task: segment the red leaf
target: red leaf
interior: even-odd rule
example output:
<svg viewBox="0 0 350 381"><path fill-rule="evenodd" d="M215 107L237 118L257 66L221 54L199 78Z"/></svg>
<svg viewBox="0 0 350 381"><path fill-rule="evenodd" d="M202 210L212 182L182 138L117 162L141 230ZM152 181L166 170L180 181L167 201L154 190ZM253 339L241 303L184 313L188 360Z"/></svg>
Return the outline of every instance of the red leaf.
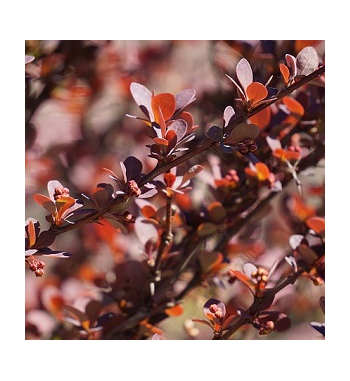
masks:
<svg viewBox="0 0 350 381"><path fill-rule="evenodd" d="M36 194L32 196L35 202L36 202L50 212L50 214L55 215L56 211L56 207L54 202L48 197L40 194Z"/></svg>
<svg viewBox="0 0 350 381"><path fill-rule="evenodd" d="M308 218L306 221L307 226L318 234L320 234L324 233L325 229L325 219L320 217L315 216L315 217Z"/></svg>
<svg viewBox="0 0 350 381"><path fill-rule="evenodd" d="M268 107L266 108L254 115L249 118L250 122L256 125L261 129L262 129L269 125L271 118L271 111L270 107Z"/></svg>
<svg viewBox="0 0 350 381"><path fill-rule="evenodd" d="M268 91L266 87L262 84L258 82L253 82L247 87L246 92L248 99L251 103L251 105L253 105L266 98L268 94Z"/></svg>
<svg viewBox="0 0 350 381"><path fill-rule="evenodd" d="M175 111L175 108L176 104L174 95L170 93L162 93L157 95L152 98L152 110L153 110L156 122L158 122L157 120L157 116L155 115L159 115L159 109L160 109L163 115L165 121L169 120L173 115Z"/></svg>
<svg viewBox="0 0 350 381"><path fill-rule="evenodd" d="M287 85L289 81L290 76L290 72L287 66L282 63L279 66L280 71L283 77L283 78L285 85Z"/></svg>

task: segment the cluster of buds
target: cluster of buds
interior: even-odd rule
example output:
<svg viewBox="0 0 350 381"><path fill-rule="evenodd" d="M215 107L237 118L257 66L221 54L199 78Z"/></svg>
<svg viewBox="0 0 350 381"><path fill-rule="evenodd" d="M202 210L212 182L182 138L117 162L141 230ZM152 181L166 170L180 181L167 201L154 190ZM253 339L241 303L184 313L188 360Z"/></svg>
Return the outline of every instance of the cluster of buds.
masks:
<svg viewBox="0 0 350 381"><path fill-rule="evenodd" d="M36 277L40 277L44 275L44 271L45 263L42 261L37 260L37 259L32 256L32 261L30 262L27 258L26 261L28 263L29 267L30 270L35 273Z"/></svg>
<svg viewBox="0 0 350 381"><path fill-rule="evenodd" d="M244 141L236 144L236 147L238 151L242 154L247 154L250 152L254 153L253 152L257 151L258 148L255 142L251 139L245 139Z"/></svg>
<svg viewBox="0 0 350 381"><path fill-rule="evenodd" d="M223 319L225 315L225 311L216 304L212 304L209 306L209 310L215 317L215 318L219 319Z"/></svg>
<svg viewBox="0 0 350 381"><path fill-rule="evenodd" d="M69 189L64 187L57 187L54 189L54 193L53 196L55 201L60 198L65 197L69 197Z"/></svg>
<svg viewBox="0 0 350 381"><path fill-rule="evenodd" d="M141 191L138 186L138 185L135 180L129 180L126 185L126 195L130 197L138 197L141 195Z"/></svg>
<svg viewBox="0 0 350 381"><path fill-rule="evenodd" d="M259 296L259 294L265 290L268 279L268 276L269 274L267 270L260 267L255 272L251 274L251 278L256 280L256 282L257 282L255 286L256 290L256 295Z"/></svg>

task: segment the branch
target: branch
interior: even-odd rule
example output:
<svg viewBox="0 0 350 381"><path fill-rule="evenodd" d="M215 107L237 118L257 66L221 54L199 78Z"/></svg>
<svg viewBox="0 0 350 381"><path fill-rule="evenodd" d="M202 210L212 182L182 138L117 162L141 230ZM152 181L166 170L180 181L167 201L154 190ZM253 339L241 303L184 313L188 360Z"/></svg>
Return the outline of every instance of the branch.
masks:
<svg viewBox="0 0 350 381"><path fill-rule="evenodd" d="M267 102L259 106L235 119L224 128L223 133L229 135L237 125L276 102L280 99L290 94L294 91L323 74L325 71L325 64L309 75L296 82L292 85L285 88L273 97L270 102ZM141 187L162 173L187 161L198 154L207 150L213 148L217 145L217 142L210 138L209 138L199 145L199 146L174 160L169 163L158 166L155 168L148 174L142 178L137 186Z"/></svg>

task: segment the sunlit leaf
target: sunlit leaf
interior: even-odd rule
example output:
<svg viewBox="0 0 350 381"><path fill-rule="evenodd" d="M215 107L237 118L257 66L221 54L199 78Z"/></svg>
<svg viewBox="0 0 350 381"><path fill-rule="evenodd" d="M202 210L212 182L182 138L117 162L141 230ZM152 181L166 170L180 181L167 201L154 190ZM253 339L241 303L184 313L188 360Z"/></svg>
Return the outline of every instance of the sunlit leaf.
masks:
<svg viewBox="0 0 350 381"><path fill-rule="evenodd" d="M152 97L152 93L144 86L138 83L133 82L130 86L130 90L132 95L134 99L137 104L148 118L153 121L154 117L151 106Z"/></svg>
<svg viewBox="0 0 350 381"><path fill-rule="evenodd" d="M175 95L175 99L176 105L175 113L177 113L183 109L188 105L193 102L196 98L195 99L196 91L193 89L186 89L179 92L179 93Z"/></svg>
<svg viewBox="0 0 350 381"><path fill-rule="evenodd" d="M298 234L294 234L289 237L289 244L294 251L296 249L300 246L301 242L306 238L302 235Z"/></svg>
<svg viewBox="0 0 350 381"><path fill-rule="evenodd" d="M279 66L280 71L283 77L283 78L285 85L287 85L289 81L290 76L290 72L287 66L282 63Z"/></svg>
<svg viewBox="0 0 350 381"><path fill-rule="evenodd" d="M227 127L231 120L235 114L235 112L232 106L227 106L224 111L223 116L224 124L224 128Z"/></svg>
<svg viewBox="0 0 350 381"><path fill-rule="evenodd" d="M35 59L35 57L30 55L25 55L25 65L31 62Z"/></svg>
<svg viewBox="0 0 350 381"><path fill-rule="evenodd" d="M185 135L187 131L187 124L184 120L180 119L178 119L176 120L168 126L168 130L173 130L176 134L177 136L177 140L180 141Z"/></svg>
<svg viewBox="0 0 350 381"><path fill-rule="evenodd" d="M155 95L152 99L151 103L152 105L152 109L154 113L155 118L156 122L157 120L156 114L158 113L158 109L160 109L164 118L165 121L169 120L173 115L175 111L175 98L173 94L169 93L160 93L162 94Z"/></svg>
<svg viewBox="0 0 350 381"><path fill-rule="evenodd" d="M310 74L315 71L318 67L319 63L319 58L316 50L312 47L309 46L304 48L300 51L296 57L297 75L304 75L306 76Z"/></svg>
<svg viewBox="0 0 350 381"><path fill-rule="evenodd" d="M253 73L250 65L248 61L244 58L242 58L238 63L236 67L236 74L239 81L242 86L243 89L246 93L248 87L253 81Z"/></svg>
<svg viewBox="0 0 350 381"><path fill-rule="evenodd" d="M266 87L262 84L258 82L253 82L247 87L246 92L247 96L252 105L266 98L268 94L268 91Z"/></svg>

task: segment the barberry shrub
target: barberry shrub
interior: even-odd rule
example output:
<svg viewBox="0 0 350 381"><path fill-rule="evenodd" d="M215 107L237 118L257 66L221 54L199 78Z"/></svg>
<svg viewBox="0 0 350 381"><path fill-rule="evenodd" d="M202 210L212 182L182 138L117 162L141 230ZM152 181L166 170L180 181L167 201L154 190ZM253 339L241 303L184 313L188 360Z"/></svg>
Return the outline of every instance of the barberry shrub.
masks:
<svg viewBox="0 0 350 381"><path fill-rule="evenodd" d="M325 335L325 196L324 169L325 147L325 41L48 41L26 40L25 64L26 124L26 210L25 233L26 298L25 339L100 340L180 340L273 339L323 339Z"/></svg>

